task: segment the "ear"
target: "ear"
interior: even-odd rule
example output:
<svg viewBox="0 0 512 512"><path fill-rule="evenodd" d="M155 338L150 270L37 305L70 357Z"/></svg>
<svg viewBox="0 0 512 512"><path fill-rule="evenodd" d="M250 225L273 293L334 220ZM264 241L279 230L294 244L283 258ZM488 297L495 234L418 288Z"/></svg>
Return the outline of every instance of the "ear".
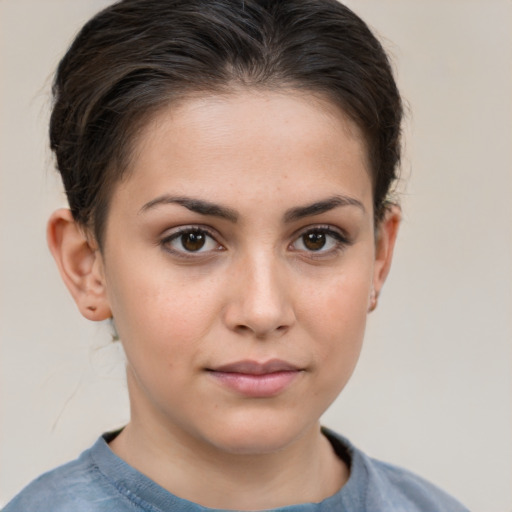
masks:
<svg viewBox="0 0 512 512"><path fill-rule="evenodd" d="M102 256L95 242L74 220L69 209L60 209L53 213L48 222L47 229L47 241L51 252L56 262L63 280L74 299L82 315L88 319L98 321L106 319L112 316L109 304L107 299Z"/></svg>
<svg viewBox="0 0 512 512"><path fill-rule="evenodd" d="M384 216L377 227L374 271L372 287L369 307L369 311L373 311L376 307L378 298L390 269L392 260L394 247L401 219L401 208L397 205L393 204L388 207Z"/></svg>

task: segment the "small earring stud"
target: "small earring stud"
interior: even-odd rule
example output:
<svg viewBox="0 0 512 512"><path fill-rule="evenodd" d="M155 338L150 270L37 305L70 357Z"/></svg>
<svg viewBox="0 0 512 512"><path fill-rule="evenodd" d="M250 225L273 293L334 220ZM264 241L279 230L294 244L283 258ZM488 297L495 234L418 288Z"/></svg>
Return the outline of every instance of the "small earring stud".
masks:
<svg viewBox="0 0 512 512"><path fill-rule="evenodd" d="M368 312L371 312L375 310L377 306L378 302L378 296L374 289L372 288L370 296L369 306L368 308Z"/></svg>

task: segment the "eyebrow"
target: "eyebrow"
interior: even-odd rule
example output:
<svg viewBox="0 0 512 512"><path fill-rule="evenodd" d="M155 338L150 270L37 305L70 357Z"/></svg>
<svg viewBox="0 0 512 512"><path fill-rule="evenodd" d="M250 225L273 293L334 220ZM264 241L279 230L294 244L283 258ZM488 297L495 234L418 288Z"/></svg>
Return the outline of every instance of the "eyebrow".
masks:
<svg viewBox="0 0 512 512"><path fill-rule="evenodd" d="M230 221L236 223L238 219L238 214L235 210L212 203L208 201L180 196L163 195L151 200L142 207L139 213L143 213L160 205L171 204L177 204L183 206L189 210L200 214L222 218Z"/></svg>
<svg viewBox="0 0 512 512"><path fill-rule="evenodd" d="M326 212L338 207L349 206L354 206L362 210L363 213L367 212L362 202L352 197L340 195L337 195L330 198L323 200L301 207L292 208L285 213L284 218L285 222L290 222L299 220L305 217L318 215Z"/></svg>
<svg viewBox="0 0 512 512"><path fill-rule="evenodd" d="M239 215L236 210L207 201L199 199L180 196L162 195L148 202L140 209L139 214L144 213L160 205L173 204L181 205L189 210L202 215L212 216L222 218L235 223L238 221ZM296 221L306 217L318 215L326 212L338 207L349 206L354 206L366 212L365 208L361 201L348 196L338 195L326 199L315 202L305 206L295 207L286 211L283 218L286 223Z"/></svg>

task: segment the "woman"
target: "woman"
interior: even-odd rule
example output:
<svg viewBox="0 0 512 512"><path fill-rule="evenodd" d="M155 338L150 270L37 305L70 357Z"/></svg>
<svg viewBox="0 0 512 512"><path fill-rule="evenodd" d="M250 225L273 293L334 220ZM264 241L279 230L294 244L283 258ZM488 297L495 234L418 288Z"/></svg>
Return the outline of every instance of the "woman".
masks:
<svg viewBox="0 0 512 512"><path fill-rule="evenodd" d="M48 241L62 277L84 317L94 321L112 319L126 354L131 420L123 430L105 435L77 460L39 478L12 501L5 510L199 510L203 507L230 510L361 510L456 511L464 508L432 485L403 470L370 459L342 437L319 426L319 418L346 384L357 362L368 312L373 310L389 270L401 212L388 198L400 156L401 103L386 55L364 23L337 1L125 0L105 9L83 28L59 66L55 81L50 137L71 208L55 212L48 223Z"/></svg>

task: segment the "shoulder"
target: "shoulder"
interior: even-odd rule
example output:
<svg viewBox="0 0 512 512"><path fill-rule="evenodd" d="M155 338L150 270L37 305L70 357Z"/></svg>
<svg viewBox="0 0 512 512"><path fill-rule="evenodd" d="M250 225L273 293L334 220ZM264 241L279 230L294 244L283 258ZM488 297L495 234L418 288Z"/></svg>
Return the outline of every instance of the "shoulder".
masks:
<svg viewBox="0 0 512 512"><path fill-rule="evenodd" d="M463 505L438 487L419 476L403 468L371 458L353 445L346 439L330 431L323 429L338 453L343 449L350 462L351 474L348 482L342 490L346 493L347 502L356 499L362 504L361 510L373 512L470 512Z"/></svg>
<svg viewBox="0 0 512 512"><path fill-rule="evenodd" d="M407 470L366 456L365 464L367 469L373 478L372 479L386 497L395 511L402 510L409 512L413 511L460 512L467 512L469 510L448 494L433 484L419 476Z"/></svg>
<svg viewBox="0 0 512 512"><path fill-rule="evenodd" d="M1 512L40 512L44 510L50 510L54 512L89 512L93 509L99 512L115 510L121 512L128 509L128 503L124 504L122 494L117 491L114 483L103 475L91 455L95 446L86 451L77 459L42 475L28 485L4 508Z"/></svg>

